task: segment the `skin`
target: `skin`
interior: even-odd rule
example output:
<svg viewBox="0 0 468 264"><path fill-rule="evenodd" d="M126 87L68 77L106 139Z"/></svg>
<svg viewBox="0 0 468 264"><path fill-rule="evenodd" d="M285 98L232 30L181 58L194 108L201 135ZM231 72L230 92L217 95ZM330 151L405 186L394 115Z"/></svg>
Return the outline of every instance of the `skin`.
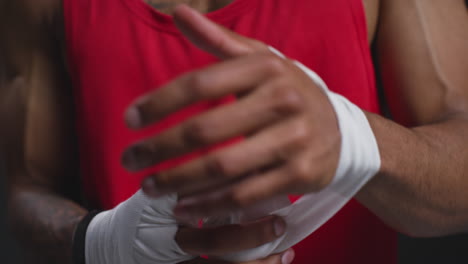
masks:
<svg viewBox="0 0 468 264"><path fill-rule="evenodd" d="M389 102L396 120L410 127L406 128L386 119L366 113L379 142L383 164L381 172L356 198L393 227L407 233L420 236L438 235L466 231L468 208L464 191L468 185L466 161L468 157L466 142L463 137L467 132L467 81L462 69L467 69L466 32L467 15L462 1L384 0L380 9L380 31L377 41L387 93L395 93L405 100ZM0 4L2 34L0 56L5 58L2 73L0 122L9 125L2 127L1 144L5 154L10 184L9 193L10 213L12 221L32 263L70 263L71 243L75 226L86 212L73 197L64 196L77 171L74 129L71 123L73 110L63 51L63 34L60 1L4 0ZM273 134L271 127L285 140L275 149L271 142L267 144L271 148L260 156L279 158L294 172L291 182L268 187L265 193L255 193L255 188L248 188L245 194L226 196L222 203L235 207L247 204L275 193L292 190L299 193L321 189L330 181L337 156L336 150L340 143L330 106L316 88L286 61L279 61L267 53L261 43L241 38L225 31L228 46L235 48L227 51L212 44L210 29L202 34L196 31L204 26L216 30L220 29L196 17L196 13L186 9L175 12L179 26L194 43L225 60L219 64L203 70L206 84L217 75L212 72L230 71L232 67L248 62L270 80L274 73L298 84L298 90L291 92L278 91L278 100L258 102L254 97L248 105L257 107L258 123L250 123L251 127L231 126L224 130L222 135L207 135L208 142L191 141L197 147L253 128L258 133ZM263 219L264 230L252 225L233 227L251 231L251 237L231 236L233 226L196 234L202 246L190 241L190 229L179 232L178 241L184 249L203 254L227 252L235 245L246 243L252 245L251 238L264 231L261 243L276 239L272 226L275 219ZM135 111L129 110L128 125L138 128L141 120L150 123L191 101L198 101L200 97L189 98L183 102L175 100L167 93L169 103L163 111L157 110L148 96L145 118L135 118ZM188 194L187 199L201 199L196 195L201 190L211 192L210 186L191 186L192 190L180 190L174 187L181 177L153 177L158 183L158 190L177 191ZM302 152L309 154L301 156L302 165L315 158L325 165L322 172L309 173L286 157ZM365 1L370 43L373 39L377 21L378 1ZM218 79L220 85L211 90L200 81L200 90L209 92L199 94L213 97L240 90L239 86L229 88ZM216 119L231 118L227 109L216 109L205 114L203 120L214 120L206 131L216 130ZM327 135L324 143L316 142L299 151L300 143L319 135ZM301 127L299 134L285 135L281 134L288 122ZM211 242L228 234L233 242L217 249ZM313 116L313 104L323 105L329 111L323 116ZM319 119L327 125L322 128L311 127L306 120ZM279 263L284 254L253 263ZM183 179L195 183L195 179L206 176L202 173L188 174ZM255 66L245 57L247 53L262 59ZM266 182L253 176L245 178L257 186ZM244 102L260 92L257 86L244 97ZM290 103L298 98L305 98L298 110ZM168 141L168 146L180 146L180 137L174 136L175 141ZM198 11L207 12L220 7L210 7L205 3ZM189 150L179 147L173 156ZM278 170L261 170L261 176ZM234 186L225 183L225 190L232 191ZM130 168L139 169L138 164L125 164ZM210 213L216 213L217 207L213 202ZM174 14L174 7L163 12ZM298 184L307 188L293 190ZM311 152L312 146L321 152ZM236 161L240 165L246 165L245 161ZM144 112L138 107L137 116ZM173 82L184 82L184 77ZM260 142L257 137L252 144ZM250 167L259 166L258 161ZM189 134L189 138L198 138Z"/></svg>

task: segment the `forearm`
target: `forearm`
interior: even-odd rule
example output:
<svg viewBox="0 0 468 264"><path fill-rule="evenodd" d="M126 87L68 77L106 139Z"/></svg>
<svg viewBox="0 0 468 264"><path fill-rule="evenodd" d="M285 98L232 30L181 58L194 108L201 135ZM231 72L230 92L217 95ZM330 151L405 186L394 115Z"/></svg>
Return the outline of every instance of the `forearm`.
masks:
<svg viewBox="0 0 468 264"><path fill-rule="evenodd" d="M377 139L382 160L381 171L356 197L385 221L400 231L415 236L435 236L468 231L468 197L465 192L468 187L468 142L466 138L468 134L468 80L466 72L468 61L467 51L468 35L466 29L468 25L468 15L464 1L460 0L447 1L439 0L430 1L418 0L381 0L379 32L377 37L378 57L384 89L394 122L369 114L368 117ZM400 126L397 122L407 127Z"/></svg>
<svg viewBox="0 0 468 264"><path fill-rule="evenodd" d="M38 264L45 263L49 264L56 263L64 264L71 263L73 234L76 226L86 213L84 209L71 201L52 193L48 190L35 187L17 186L11 190L9 202L9 213L12 226L22 248L26 263L33 263Z"/></svg>
<svg viewBox="0 0 468 264"><path fill-rule="evenodd" d="M460 116L448 118L444 121L430 125L413 128L405 128L393 122L369 113L368 117L378 142L382 160L382 166L380 172L357 196L358 200L369 208L391 226L404 233L415 236L435 236L468 231L468 196L466 192L468 185L468 144L466 137L468 133L468 118Z"/></svg>

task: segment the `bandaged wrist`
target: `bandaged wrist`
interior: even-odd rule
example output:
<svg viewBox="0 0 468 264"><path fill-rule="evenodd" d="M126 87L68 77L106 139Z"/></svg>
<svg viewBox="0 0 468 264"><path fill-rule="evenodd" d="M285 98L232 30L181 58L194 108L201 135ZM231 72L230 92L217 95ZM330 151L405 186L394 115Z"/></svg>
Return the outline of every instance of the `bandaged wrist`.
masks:
<svg viewBox="0 0 468 264"><path fill-rule="evenodd" d="M175 240L175 236L178 229L178 224L174 217L172 212L177 200L175 195L166 196L156 199L149 199L140 189L135 195L111 210L103 212L94 217L89 226L86 235L85 250L86 264L174 264L192 259L194 257L182 251Z"/></svg>
<svg viewBox="0 0 468 264"><path fill-rule="evenodd" d="M379 171L381 162L378 146L374 135L366 116L362 110L344 97L329 90L325 82L314 72L299 62L295 61L295 65L311 78L317 86L321 88L328 97L335 111L341 135L341 147L339 161L333 181L321 192L306 194L293 204L270 212L270 214L283 216L287 224L286 233L280 238L272 242L256 248L225 256L222 259L236 262L260 259L272 254L281 252L291 247L311 234L330 219ZM251 218L249 213L244 212L231 218L241 221ZM271 47L272 52L283 58L283 54Z"/></svg>

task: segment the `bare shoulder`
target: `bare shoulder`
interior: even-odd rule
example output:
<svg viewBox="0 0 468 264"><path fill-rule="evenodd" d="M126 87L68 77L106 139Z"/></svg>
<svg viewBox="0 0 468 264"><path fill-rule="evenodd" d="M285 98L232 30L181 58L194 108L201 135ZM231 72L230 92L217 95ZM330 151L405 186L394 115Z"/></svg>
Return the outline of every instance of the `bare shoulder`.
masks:
<svg viewBox="0 0 468 264"><path fill-rule="evenodd" d="M0 18L2 40L14 40L18 41L18 38L23 41L42 36L45 30L50 30L55 27L55 23L61 18L61 5L62 0L2 0L2 6L0 10L1 13Z"/></svg>
<svg viewBox="0 0 468 264"><path fill-rule="evenodd" d="M363 2L365 10L367 22L368 34L368 38L370 43L373 41L378 23L379 15L380 0L363 0Z"/></svg>
<svg viewBox="0 0 468 264"><path fill-rule="evenodd" d="M11 175L25 178L28 182L33 178L43 186L57 188L66 180L70 168L76 167L73 157L75 146L75 132L73 128L73 100L71 87L64 62L64 57L60 45L62 16L61 12L62 0L0 0L4 8L0 10L0 46L0 74L5 79L0 82L0 98L15 97L19 103L4 105L4 100L0 100L0 124L3 116L8 115L20 120L20 124L14 127L8 126L10 138L1 137L0 141L19 142L12 145L7 151L13 153L20 153L11 164L20 164L34 170L34 173L21 175ZM26 109L21 109L21 104Z"/></svg>
<svg viewBox="0 0 468 264"><path fill-rule="evenodd" d="M41 1L33 0L3 0L4 5L5 7L6 15L10 14L9 17L13 17L17 18L17 21L34 22L46 22L56 16L60 10L62 0L39 0Z"/></svg>
<svg viewBox="0 0 468 264"><path fill-rule="evenodd" d="M58 31L57 23L61 23L61 0L2 0L0 5L0 46L5 57L6 63L12 63L17 65L8 65L12 67L19 67L30 64L30 56L39 49L46 47L50 47L53 40L52 34L56 35Z"/></svg>

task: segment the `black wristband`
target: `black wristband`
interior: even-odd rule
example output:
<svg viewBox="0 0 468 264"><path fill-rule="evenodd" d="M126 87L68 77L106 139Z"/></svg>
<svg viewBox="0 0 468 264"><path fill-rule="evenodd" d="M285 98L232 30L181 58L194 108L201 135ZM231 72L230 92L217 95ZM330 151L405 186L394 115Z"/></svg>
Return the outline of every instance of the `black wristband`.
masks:
<svg viewBox="0 0 468 264"><path fill-rule="evenodd" d="M73 264L86 264L85 257L85 244L86 232L89 225L91 221L96 215L100 213L100 211L91 211L80 221L76 228L73 239L73 250L72 252Z"/></svg>

